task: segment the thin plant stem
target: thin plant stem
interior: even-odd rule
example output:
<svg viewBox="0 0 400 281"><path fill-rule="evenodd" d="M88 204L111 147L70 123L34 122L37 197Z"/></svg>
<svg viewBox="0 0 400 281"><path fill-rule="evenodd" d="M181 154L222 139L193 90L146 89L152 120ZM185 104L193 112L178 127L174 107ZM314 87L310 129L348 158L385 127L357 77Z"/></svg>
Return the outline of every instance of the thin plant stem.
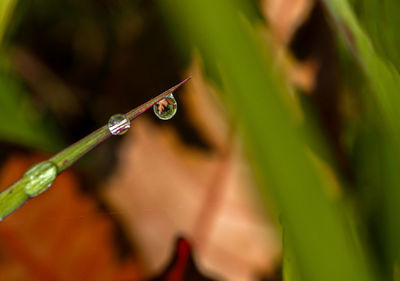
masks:
<svg viewBox="0 0 400 281"><path fill-rule="evenodd" d="M47 166L42 167L43 172L39 171L35 176L35 182L27 182L25 178L23 177L0 193L0 221L17 209L30 198L38 195L48 188L50 186L54 179L51 178L52 167L54 167L54 178L98 145L110 137L111 133L108 128L108 125L106 124L82 139L61 151L48 160L40 163L47 163ZM191 78L191 76L152 99L132 110L127 113L126 117L131 121L146 111L159 101L172 93ZM29 193L27 190L27 185L29 185ZM39 188L35 187L36 181ZM46 173L50 173L49 177Z"/></svg>

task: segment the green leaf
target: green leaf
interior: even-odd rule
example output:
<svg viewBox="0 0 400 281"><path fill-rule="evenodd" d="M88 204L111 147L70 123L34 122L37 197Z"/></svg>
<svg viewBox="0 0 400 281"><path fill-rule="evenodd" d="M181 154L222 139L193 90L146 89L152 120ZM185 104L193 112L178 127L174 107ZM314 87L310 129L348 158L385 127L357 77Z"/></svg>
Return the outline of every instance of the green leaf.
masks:
<svg viewBox="0 0 400 281"><path fill-rule="evenodd" d="M43 118L31 103L29 95L22 86L20 81L9 65L4 54L4 48L2 43L6 29L11 17L13 11L17 2L16 0L2 0L0 3L0 48L1 51L0 58L0 139L10 142L19 144L30 147L39 148L46 151L51 151L57 148L61 142L59 137L56 135L54 127L49 126L49 122L44 122Z"/></svg>
<svg viewBox="0 0 400 281"><path fill-rule="evenodd" d="M334 17L336 25L348 43L361 66L371 87L372 98L377 108L374 118L379 120L378 129L381 140L377 143L382 144L379 148L381 160L382 172L381 191L384 198L383 210L384 214L383 232L385 236L385 250L389 262L387 266L389 270L393 270L393 264L400 256L400 221L398 217L400 210L400 177L398 170L400 163L400 97L399 93L400 87L400 76L398 70L398 56L396 49L400 40L396 36L398 27L395 23L399 20L397 14L399 5L397 1L365 1L364 6L371 13L370 34L365 31L346 0L324 0L330 12ZM395 18L384 20L383 17L389 17L394 14ZM373 24L377 28L372 28ZM387 274L392 275L389 271ZM387 9L395 9L390 11Z"/></svg>
<svg viewBox="0 0 400 281"><path fill-rule="evenodd" d="M56 129L54 127L54 123L48 121L52 120L44 120L45 116L40 113L33 105L29 95L21 84L22 83L7 64L3 55L0 58L0 110L0 139L13 143L15 143L29 147L38 148L47 151L53 151L60 147L61 141Z"/></svg>
<svg viewBox="0 0 400 281"><path fill-rule="evenodd" d="M372 0L355 0L353 6L356 10L356 12L359 16L361 24L365 29L372 41L379 55L385 59L390 60L396 67L398 71L400 68L400 52L398 51L400 47L400 38L398 35L398 28L400 25L400 17L398 16L400 9L400 2L393 0L382 0L378 1Z"/></svg>
<svg viewBox="0 0 400 281"><path fill-rule="evenodd" d="M17 2L16 0L4 0L0 1L0 43L1 43L4 36L5 30L11 15L14 9Z"/></svg>
<svg viewBox="0 0 400 281"><path fill-rule="evenodd" d="M162 9L169 15L169 19L178 21L181 29L206 60L212 60L218 66L223 83L225 93L233 115L240 124L254 168L258 177L265 202L269 202L267 193L271 193L284 219L285 234L292 247L301 280L319 281L356 280L373 280L365 260L352 242L350 230L347 226L339 208L328 194L329 184L317 171L308 154L305 133L300 131L293 114L287 103L288 93L282 78L276 68L276 63L270 50L265 50L264 42L249 21L231 0L195 0L189 1L161 0Z"/></svg>

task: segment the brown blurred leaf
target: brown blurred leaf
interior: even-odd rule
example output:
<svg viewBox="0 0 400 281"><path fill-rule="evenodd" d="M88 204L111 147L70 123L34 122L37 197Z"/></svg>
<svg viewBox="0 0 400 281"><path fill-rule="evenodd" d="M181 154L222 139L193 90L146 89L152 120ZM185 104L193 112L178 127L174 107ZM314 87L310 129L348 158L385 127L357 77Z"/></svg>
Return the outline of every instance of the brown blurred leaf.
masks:
<svg viewBox="0 0 400 281"><path fill-rule="evenodd" d="M294 58L288 49L288 45L302 24L304 24L309 17L313 8L315 5L315 0L262 0L261 5L264 16L268 22L268 35L272 37L270 43L276 47L276 51L277 57L285 72L291 84L301 89L306 93L310 93L315 86L316 75L317 75L320 65L320 61L315 59L299 62Z"/></svg>
<svg viewBox="0 0 400 281"><path fill-rule="evenodd" d="M0 224L0 272L1 280L31 280L49 281L54 280L72 280L76 281L101 280L129 281L138 280L139 274L138 268L130 257L121 261L113 244L114 234L114 227L111 220L97 209L95 201L79 192L78 188L79 184L77 179L72 172L68 171L57 177L52 187L42 195L34 199L19 209ZM4 164L0 174L0 184L5 187L18 179L29 166L41 160L39 157L13 156Z"/></svg>
<svg viewBox="0 0 400 281"><path fill-rule="evenodd" d="M179 101L185 100L184 106L190 112L189 116L201 133L213 148L213 152L208 152L185 145L171 127L156 127L144 118L137 119L121 145L119 155L119 163L109 182L104 187L104 199L119 216L140 252L143 262L148 269L147 276L160 272L166 263L174 240L178 234L182 233L192 241L200 270L204 269L228 280L252 280L254 276L273 270L280 251L280 243L274 227L261 213L254 193L255 187L247 162L243 156L242 149L237 137L224 113L210 96L211 89L205 82L199 71L192 70L193 80L185 87L186 91L176 96Z"/></svg>
<svg viewBox="0 0 400 281"><path fill-rule="evenodd" d="M287 44L301 24L306 20L316 0L261 0L262 11L264 15L267 19L269 23L271 31L276 40L284 44Z"/></svg>

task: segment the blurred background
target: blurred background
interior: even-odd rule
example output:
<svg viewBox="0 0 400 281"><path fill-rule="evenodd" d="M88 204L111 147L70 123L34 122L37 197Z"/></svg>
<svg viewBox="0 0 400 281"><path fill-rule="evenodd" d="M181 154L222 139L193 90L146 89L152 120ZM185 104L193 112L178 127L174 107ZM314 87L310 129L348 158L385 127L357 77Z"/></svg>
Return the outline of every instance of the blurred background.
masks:
<svg viewBox="0 0 400 281"><path fill-rule="evenodd" d="M397 236L399 229L396 217L398 205L397 174L397 100L387 89L397 90L398 37L395 33L399 4L386 0L380 6L372 1L263 0L236 1L120 0L2 0L0 7L0 128L1 190L18 180L31 165L45 159L104 125L112 114L128 112L189 76L191 80L175 93L179 110L171 121L160 121L150 110L133 121L127 135L109 139L59 176L48 191L24 205L0 224L0 280L171 280L262 280L399 280ZM190 243L189 257L177 239Z"/></svg>

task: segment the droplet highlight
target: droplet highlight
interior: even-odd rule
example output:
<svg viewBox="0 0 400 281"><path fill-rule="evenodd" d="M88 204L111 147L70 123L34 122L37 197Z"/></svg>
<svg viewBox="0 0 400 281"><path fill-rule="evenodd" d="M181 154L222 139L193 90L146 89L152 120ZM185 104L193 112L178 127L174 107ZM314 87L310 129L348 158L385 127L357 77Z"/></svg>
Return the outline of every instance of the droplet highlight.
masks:
<svg viewBox="0 0 400 281"><path fill-rule="evenodd" d="M50 161L44 161L33 166L27 170L24 174L22 178L22 185L26 194L30 197L34 197L42 193L50 187L55 179L57 175L57 166Z"/></svg>
<svg viewBox="0 0 400 281"><path fill-rule="evenodd" d="M173 95L174 94L170 94L155 104L154 103L153 109L155 114L159 119L164 120L168 120L170 119L176 114L177 110L177 103Z"/></svg>
<svg viewBox="0 0 400 281"><path fill-rule="evenodd" d="M122 135L126 133L130 127L130 122L128 118L125 115L121 114L116 114L112 116L111 116L108 122L108 128L112 135Z"/></svg>

